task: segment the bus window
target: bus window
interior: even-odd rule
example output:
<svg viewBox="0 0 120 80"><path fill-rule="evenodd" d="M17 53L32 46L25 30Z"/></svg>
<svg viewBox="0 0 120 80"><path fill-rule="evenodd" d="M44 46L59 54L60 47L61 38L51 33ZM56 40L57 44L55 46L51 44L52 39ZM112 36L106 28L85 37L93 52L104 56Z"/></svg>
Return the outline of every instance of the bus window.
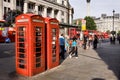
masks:
<svg viewBox="0 0 120 80"><path fill-rule="evenodd" d="M4 21L6 20L0 20L0 27L8 27L6 22Z"/></svg>

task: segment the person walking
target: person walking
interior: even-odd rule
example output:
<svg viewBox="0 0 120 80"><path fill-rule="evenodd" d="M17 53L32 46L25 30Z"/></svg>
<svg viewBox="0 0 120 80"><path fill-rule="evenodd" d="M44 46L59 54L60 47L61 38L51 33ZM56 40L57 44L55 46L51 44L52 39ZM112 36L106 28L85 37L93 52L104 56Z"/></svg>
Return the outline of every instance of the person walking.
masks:
<svg viewBox="0 0 120 80"><path fill-rule="evenodd" d="M118 41L120 45L120 35L118 35Z"/></svg>
<svg viewBox="0 0 120 80"><path fill-rule="evenodd" d="M92 35L89 35L89 40L88 38L89 42L89 48L91 48L92 47L93 39Z"/></svg>
<svg viewBox="0 0 120 80"><path fill-rule="evenodd" d="M86 51L87 45L88 38L87 35L84 35L83 42L83 49L85 49Z"/></svg>
<svg viewBox="0 0 120 80"><path fill-rule="evenodd" d="M67 35L65 38L65 49L68 54L70 46L69 41L69 37Z"/></svg>
<svg viewBox="0 0 120 80"><path fill-rule="evenodd" d="M74 53L77 60L78 57L78 53L77 44L76 38L74 36L72 43L72 47L70 52L69 53L69 57L71 58Z"/></svg>
<svg viewBox="0 0 120 80"><path fill-rule="evenodd" d="M61 34L60 38L59 36L60 46L60 55L62 59L65 59L65 39L63 34Z"/></svg>
<svg viewBox="0 0 120 80"><path fill-rule="evenodd" d="M93 47L93 49L97 49L98 38L97 35L94 35Z"/></svg>

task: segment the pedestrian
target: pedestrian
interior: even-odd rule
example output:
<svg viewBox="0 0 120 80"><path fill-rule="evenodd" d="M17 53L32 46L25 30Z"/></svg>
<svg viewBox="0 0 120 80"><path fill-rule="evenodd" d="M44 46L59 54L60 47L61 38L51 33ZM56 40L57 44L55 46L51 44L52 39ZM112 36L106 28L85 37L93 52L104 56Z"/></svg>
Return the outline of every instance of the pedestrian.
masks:
<svg viewBox="0 0 120 80"><path fill-rule="evenodd" d="M99 39L99 47L101 47L102 43L102 36L100 34L98 41Z"/></svg>
<svg viewBox="0 0 120 80"><path fill-rule="evenodd" d="M83 49L85 49L86 51L87 45L87 40L88 42L87 35L84 35L83 42Z"/></svg>
<svg viewBox="0 0 120 80"><path fill-rule="evenodd" d="M67 35L65 38L65 49L68 54L70 46L69 41L69 37Z"/></svg>
<svg viewBox="0 0 120 80"><path fill-rule="evenodd" d="M69 57L71 58L74 53L75 55L75 57L78 58L78 51L77 46L77 42L75 37L73 37L72 46L72 47L69 53Z"/></svg>
<svg viewBox="0 0 120 80"><path fill-rule="evenodd" d="M120 35L118 35L118 40L120 45Z"/></svg>
<svg viewBox="0 0 120 80"><path fill-rule="evenodd" d="M94 35L93 45L93 49L97 49L98 39L97 35Z"/></svg>
<svg viewBox="0 0 120 80"><path fill-rule="evenodd" d="M113 44L115 44L116 39L114 34L112 38Z"/></svg>
<svg viewBox="0 0 120 80"><path fill-rule="evenodd" d="M5 43L10 43L11 41L9 37L6 37L5 39Z"/></svg>
<svg viewBox="0 0 120 80"><path fill-rule="evenodd" d="M59 38L60 44L60 57L63 59L65 59L65 39L63 34L61 34Z"/></svg>
<svg viewBox="0 0 120 80"><path fill-rule="evenodd" d="M89 35L89 40L88 38L89 42L89 47L92 47L93 40L92 35Z"/></svg>

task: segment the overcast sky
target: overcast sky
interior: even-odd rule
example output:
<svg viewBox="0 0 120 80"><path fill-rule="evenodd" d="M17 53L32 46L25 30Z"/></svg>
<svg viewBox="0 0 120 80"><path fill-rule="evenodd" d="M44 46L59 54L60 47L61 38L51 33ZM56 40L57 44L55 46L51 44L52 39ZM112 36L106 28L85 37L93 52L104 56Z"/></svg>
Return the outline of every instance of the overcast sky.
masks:
<svg viewBox="0 0 120 80"><path fill-rule="evenodd" d="M112 12L114 8L115 12L116 13L120 13L120 0L91 0L90 5L90 16L100 17L102 13L105 13L110 16L114 13ZM71 5L74 9L74 19L80 18L84 18L87 14L87 5L86 0L69 0Z"/></svg>

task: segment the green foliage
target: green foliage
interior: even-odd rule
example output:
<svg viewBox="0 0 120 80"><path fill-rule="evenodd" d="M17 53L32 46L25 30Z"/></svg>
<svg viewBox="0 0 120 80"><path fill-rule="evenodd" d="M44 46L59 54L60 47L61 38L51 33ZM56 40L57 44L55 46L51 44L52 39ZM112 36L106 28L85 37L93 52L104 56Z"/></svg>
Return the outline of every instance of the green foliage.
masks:
<svg viewBox="0 0 120 80"><path fill-rule="evenodd" d="M86 29L89 30L96 30L96 25L93 19L94 18L92 18L88 16L88 17L83 18L86 20Z"/></svg>
<svg viewBox="0 0 120 80"><path fill-rule="evenodd" d="M23 13L22 12L18 10L10 10L9 12L5 14L4 18L8 24L9 26L15 22L15 18L19 15Z"/></svg>
<svg viewBox="0 0 120 80"><path fill-rule="evenodd" d="M111 33L110 30L107 30L106 33L110 34Z"/></svg>
<svg viewBox="0 0 120 80"><path fill-rule="evenodd" d="M80 19L76 19L78 20L74 20L73 23L73 24L78 26L79 29L81 29L81 26L82 24Z"/></svg>
<svg viewBox="0 0 120 80"><path fill-rule="evenodd" d="M117 34L120 35L120 31L119 30Z"/></svg>

